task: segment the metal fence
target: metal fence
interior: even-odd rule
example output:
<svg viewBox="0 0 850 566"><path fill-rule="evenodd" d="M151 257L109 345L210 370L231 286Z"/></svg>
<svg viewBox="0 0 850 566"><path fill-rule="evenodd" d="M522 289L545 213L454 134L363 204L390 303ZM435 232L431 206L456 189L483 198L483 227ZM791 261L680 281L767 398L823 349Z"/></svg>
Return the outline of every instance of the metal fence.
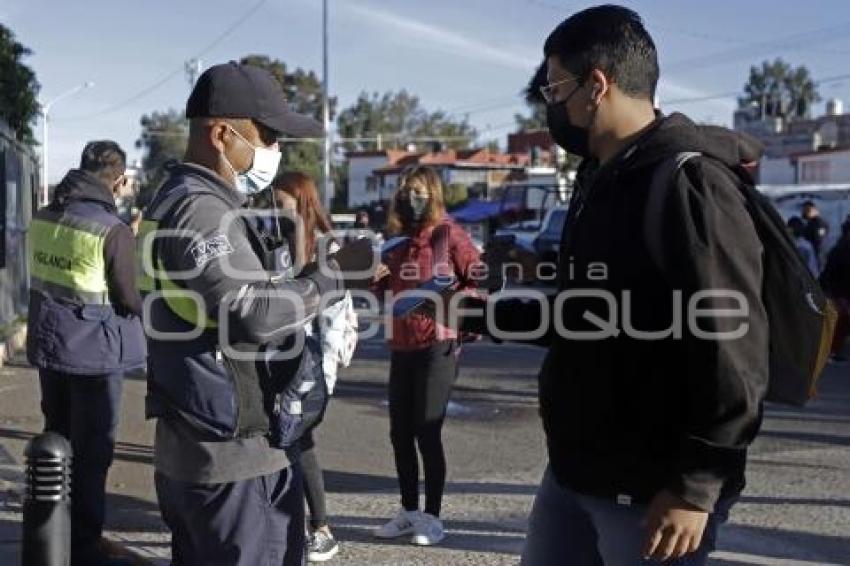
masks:
<svg viewBox="0 0 850 566"><path fill-rule="evenodd" d="M25 244L26 231L35 207L37 190L39 185L39 164L32 149L17 142L13 133L5 123L0 121L0 213L0 334L5 335L13 324L26 315L28 300L29 277Z"/></svg>

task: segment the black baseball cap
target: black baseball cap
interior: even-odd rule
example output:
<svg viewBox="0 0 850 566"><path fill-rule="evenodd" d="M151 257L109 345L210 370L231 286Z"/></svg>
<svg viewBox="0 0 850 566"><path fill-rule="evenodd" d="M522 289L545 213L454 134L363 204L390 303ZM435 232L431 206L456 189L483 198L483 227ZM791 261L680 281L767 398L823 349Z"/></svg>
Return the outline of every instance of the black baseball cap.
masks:
<svg viewBox="0 0 850 566"><path fill-rule="evenodd" d="M187 102L186 118L232 118L251 119L278 133L295 137L318 137L324 133L320 123L311 117L291 111L286 101L284 93L280 85L268 71L257 66L242 64L233 61L210 67L199 77Z"/></svg>

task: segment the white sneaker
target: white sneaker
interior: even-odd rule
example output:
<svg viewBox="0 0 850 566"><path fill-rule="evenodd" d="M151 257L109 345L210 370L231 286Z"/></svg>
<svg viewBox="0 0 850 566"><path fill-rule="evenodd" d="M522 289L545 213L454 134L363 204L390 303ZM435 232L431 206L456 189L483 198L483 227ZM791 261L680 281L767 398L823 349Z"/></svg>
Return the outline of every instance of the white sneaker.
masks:
<svg viewBox="0 0 850 566"><path fill-rule="evenodd" d="M389 539L411 534L414 532L414 526L421 516L420 511L407 511L402 509L395 518L378 528L373 533L374 537Z"/></svg>
<svg viewBox="0 0 850 566"><path fill-rule="evenodd" d="M309 535L307 549L307 561L315 563L328 561L338 553L340 548L338 543L330 533L323 530L318 530Z"/></svg>
<svg viewBox="0 0 850 566"><path fill-rule="evenodd" d="M418 521L414 523L413 535L410 542L415 545L428 546L437 544L445 538L445 534L443 525L439 518L427 513L422 513Z"/></svg>

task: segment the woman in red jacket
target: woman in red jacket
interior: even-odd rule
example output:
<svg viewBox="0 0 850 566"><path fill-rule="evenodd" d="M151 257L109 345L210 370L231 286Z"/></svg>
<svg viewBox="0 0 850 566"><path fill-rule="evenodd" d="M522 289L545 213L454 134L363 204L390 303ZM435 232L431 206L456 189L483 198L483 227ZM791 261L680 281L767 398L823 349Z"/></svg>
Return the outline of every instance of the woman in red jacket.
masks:
<svg viewBox="0 0 850 566"><path fill-rule="evenodd" d="M411 534L412 544L427 545L436 544L444 538L444 530L439 517L446 472L446 464L441 438L441 431L452 386L457 376L458 337L455 331L438 323L433 316L417 312L403 318L393 319L389 343L391 354L389 385L390 433L400 486L402 509L396 517L375 531L377 538L393 538ZM390 235L411 237L409 241L389 252L384 260L391 274L380 280L375 289L380 298L415 288L435 275L454 274L461 290L475 287L474 273L480 264L479 253L467 233L447 216L443 199L442 182L435 170L425 167L415 167L401 174L390 210L387 229ZM425 488L425 512L419 512L417 443L423 461Z"/></svg>

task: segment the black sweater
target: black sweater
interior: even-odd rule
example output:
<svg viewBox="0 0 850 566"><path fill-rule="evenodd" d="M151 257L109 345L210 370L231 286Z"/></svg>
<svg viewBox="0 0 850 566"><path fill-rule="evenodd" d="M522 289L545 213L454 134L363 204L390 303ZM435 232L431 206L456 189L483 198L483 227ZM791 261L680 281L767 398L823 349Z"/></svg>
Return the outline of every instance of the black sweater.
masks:
<svg viewBox="0 0 850 566"><path fill-rule="evenodd" d="M767 317L761 300L762 248L736 182L727 167L752 159L750 143L723 129L698 127L678 113L658 120L634 144L597 171L589 161L582 168L561 243L559 276L562 301L555 315L569 331L598 332L608 326L609 335L588 340L551 331L547 334L549 351L539 376L540 405L552 469L558 482L580 492L606 497L629 496L635 501L648 502L660 489L668 489L700 508L711 510L720 496L742 490L747 447L758 431L768 371ZM688 161L679 173L663 207L662 235L665 257L663 270L652 260L644 240L645 207L652 174L658 162L681 151L699 151L705 155ZM748 330L743 337L724 341L701 339L688 323L689 299L706 288L737 291L750 307L748 318L698 318L698 331L732 331L747 322ZM536 328L540 314L533 304L507 300L497 304L496 321L500 329ZM675 304L682 306L682 337L651 340L638 338L635 331L660 331L671 327ZM605 293L610 299L562 294L578 290ZM714 300L712 308L736 305Z"/></svg>

